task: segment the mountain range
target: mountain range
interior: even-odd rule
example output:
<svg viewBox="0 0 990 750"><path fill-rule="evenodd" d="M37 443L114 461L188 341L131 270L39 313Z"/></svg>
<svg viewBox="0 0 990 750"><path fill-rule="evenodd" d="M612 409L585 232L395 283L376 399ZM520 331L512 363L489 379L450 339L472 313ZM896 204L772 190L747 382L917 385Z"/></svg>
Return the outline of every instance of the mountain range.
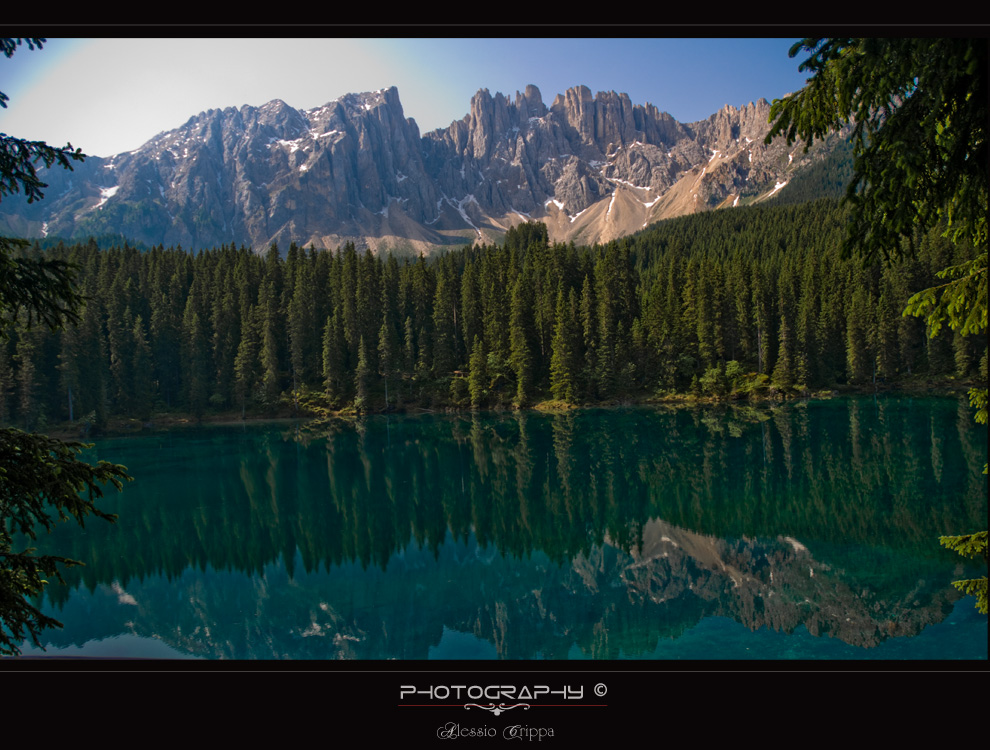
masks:
<svg viewBox="0 0 990 750"><path fill-rule="evenodd" d="M727 105L703 121L683 124L651 104L634 105L626 94L573 87L546 106L539 90L531 85L513 99L481 89L471 100L469 114L447 127L421 135L414 120L405 117L396 88L344 96L315 109L297 110L278 99L259 107L212 109L192 117L180 128L159 134L138 149L108 157L89 157L72 171L42 170L40 178L49 184L45 200L29 204L17 195L0 205L0 232L29 237L119 234L147 244L201 248L234 242L263 250L273 242L333 249L348 241L374 250L429 251L439 246L498 241L508 228L526 221L543 221L553 241L593 244L627 235L663 218L760 201L778 193L797 172L823 158L834 143L817 144L806 154L801 143L788 147L783 138L765 146L770 106L765 98L738 108Z"/></svg>

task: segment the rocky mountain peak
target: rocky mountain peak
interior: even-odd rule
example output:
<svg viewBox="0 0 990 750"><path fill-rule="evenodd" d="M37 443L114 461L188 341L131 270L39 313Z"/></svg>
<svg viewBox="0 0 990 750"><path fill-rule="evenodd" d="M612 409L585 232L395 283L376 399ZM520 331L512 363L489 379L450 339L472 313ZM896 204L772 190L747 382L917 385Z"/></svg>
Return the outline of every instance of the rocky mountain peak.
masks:
<svg viewBox="0 0 990 750"><path fill-rule="evenodd" d="M48 170L49 200L29 205L12 198L0 206L0 230L24 236L120 233L150 244L209 247L233 240L264 249L273 241L334 248L349 240L361 246L430 249L442 244L498 240L508 227L526 220L544 220L554 241L605 242L666 217L757 200L778 190L809 156L780 143L764 146L770 105L764 98L737 108L728 104L705 120L685 125L651 104L633 104L627 94L576 86L556 95L548 108L538 87L530 84L512 98L481 88L472 98L465 118L421 136L414 120L405 117L396 87L346 95L305 112L276 99L262 105L210 109L192 117L177 129L160 134L139 149L105 159L92 157L70 174Z"/></svg>
<svg viewBox="0 0 990 750"><path fill-rule="evenodd" d="M535 85L530 84L526 86L524 93L517 92L516 97L516 109L526 118L543 118L547 113L547 108L543 102L541 92Z"/></svg>

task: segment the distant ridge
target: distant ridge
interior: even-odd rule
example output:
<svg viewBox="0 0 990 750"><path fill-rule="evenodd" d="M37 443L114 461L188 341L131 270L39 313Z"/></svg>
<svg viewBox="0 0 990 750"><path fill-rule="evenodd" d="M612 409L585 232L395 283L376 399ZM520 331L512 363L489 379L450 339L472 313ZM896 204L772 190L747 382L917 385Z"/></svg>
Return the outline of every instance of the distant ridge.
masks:
<svg viewBox="0 0 990 750"><path fill-rule="evenodd" d="M777 195L808 167L821 163L840 138L834 137L805 154L801 145L763 144L768 129L769 103L765 99L737 108L727 105L703 121L683 125L651 104L634 105L626 94L571 88L547 106L535 85L511 98L483 89L476 93L465 118L421 136L414 120L405 118L396 88L343 96L318 108L300 111L277 99L259 107L212 109L189 118L180 128L157 135L140 148L106 158L90 157L73 172L46 171L46 200L30 204L12 197L0 205L0 232L28 237L122 235L148 245L180 245L192 250L232 243L263 249L273 243L335 248L350 240L360 248L428 251L444 246L498 241L508 228L529 220L545 222L552 241L592 244L628 235L659 219L761 201Z"/></svg>

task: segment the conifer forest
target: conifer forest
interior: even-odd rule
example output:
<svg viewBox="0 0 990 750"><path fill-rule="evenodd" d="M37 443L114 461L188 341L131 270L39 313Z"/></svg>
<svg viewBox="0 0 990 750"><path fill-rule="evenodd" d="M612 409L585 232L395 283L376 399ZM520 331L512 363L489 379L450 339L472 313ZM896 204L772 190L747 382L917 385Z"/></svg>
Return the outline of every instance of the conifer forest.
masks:
<svg viewBox="0 0 990 750"><path fill-rule="evenodd" d="M750 207L673 219L609 244L587 247L550 243L543 224L524 224L508 231L503 245L475 245L425 258L363 252L349 244L334 251L272 246L262 253L233 245L193 252L178 247L139 249L122 242L101 249L96 242L35 244L28 252L66 260L77 266L77 286L85 298L78 325L54 333L44 326L18 325L0 346L0 421L32 430L70 421L97 432L114 416L149 421L158 413L254 416L427 409L508 408L551 402L559 406L675 398L785 398L843 386L888 387L907 380L986 379L987 349L983 338L946 331L929 339L923 319L901 314L910 295L934 284L938 270L965 260L966 249L933 233L915 238L918 252L897 264L869 264L840 254L847 213L835 199L804 204Z"/></svg>

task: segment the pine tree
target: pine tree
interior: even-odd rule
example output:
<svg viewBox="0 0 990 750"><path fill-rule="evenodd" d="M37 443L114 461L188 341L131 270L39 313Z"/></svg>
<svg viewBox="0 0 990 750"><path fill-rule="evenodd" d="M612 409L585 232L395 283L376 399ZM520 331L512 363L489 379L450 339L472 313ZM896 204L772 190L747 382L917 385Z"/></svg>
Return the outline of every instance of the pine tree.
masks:
<svg viewBox="0 0 990 750"><path fill-rule="evenodd" d="M289 339L290 365L293 378L293 391L316 382L318 361L315 355L319 350L318 340L319 330L316 317L315 288L315 269L308 259L297 262L291 300L288 307L287 320Z"/></svg>
<svg viewBox="0 0 990 750"><path fill-rule="evenodd" d="M480 336L475 336L469 363L468 385L472 408L477 408L483 404L486 397L486 388L488 380L486 365L487 358Z"/></svg>
<svg viewBox="0 0 990 750"><path fill-rule="evenodd" d="M445 257L438 265L433 306L433 328L434 332L433 343L433 370L435 377L440 378L449 375L456 365L457 317L458 302L456 296L455 280L449 263Z"/></svg>
<svg viewBox="0 0 990 750"><path fill-rule="evenodd" d="M585 398L594 400L598 395L598 342L597 303L593 290L594 286L591 274L585 274L583 283L580 307L583 351L585 355L580 379L583 383L583 390Z"/></svg>
<svg viewBox="0 0 990 750"><path fill-rule="evenodd" d="M386 398L386 409L389 403L388 386L389 380L393 377L397 369L399 349L397 335L394 328L387 319L383 319L378 338L378 351L379 371L384 383Z"/></svg>
<svg viewBox="0 0 990 750"><path fill-rule="evenodd" d="M181 381L180 353L182 334L182 320L188 288L184 284L177 268L166 276L167 282L159 286L151 305L151 337L156 374L161 396L168 408L173 407L179 396Z"/></svg>
<svg viewBox="0 0 990 750"><path fill-rule="evenodd" d="M386 402L388 402L388 383L402 368L402 348L400 343L398 299L399 293L399 272L397 262L393 256L389 255L383 273L381 292L382 323L378 335L378 353L379 371L385 381Z"/></svg>
<svg viewBox="0 0 990 750"><path fill-rule="evenodd" d="M132 331L134 359L132 364L133 382L130 393L129 404L129 410L139 419L143 421L150 419L154 401L154 384L152 379L153 367L151 356L151 349L144 330L144 323L142 317L138 316L135 320Z"/></svg>
<svg viewBox="0 0 990 750"><path fill-rule="evenodd" d="M184 375L184 400L188 408L196 418L201 418L207 407L209 395L210 372L208 339L204 324L201 319L195 295L191 294L188 300L183 320L183 350L182 367Z"/></svg>
<svg viewBox="0 0 990 750"><path fill-rule="evenodd" d="M574 404L577 399L578 364L577 357L578 329L577 322L577 299L573 288L566 301L562 287L558 292L556 308L557 318L552 348L553 350L550 368L550 388L554 398Z"/></svg>
<svg viewBox="0 0 990 750"><path fill-rule="evenodd" d="M415 357L412 369L416 370L419 378L428 377L433 364L433 322L432 305L435 298L435 278L426 262L425 256L421 253L411 270L411 295L412 329L415 333L414 338Z"/></svg>
<svg viewBox="0 0 990 750"><path fill-rule="evenodd" d="M780 320L777 357L771 377L773 384L784 391L796 385L798 373L797 337L796 328L795 278L792 265L788 262L782 271L779 287L778 308Z"/></svg>
<svg viewBox="0 0 990 750"><path fill-rule="evenodd" d="M347 366L346 339L343 328L343 319L342 306L338 306L333 315L327 319L324 329L322 343L323 381L326 398L331 405L339 405L346 401L350 392L347 383Z"/></svg>
<svg viewBox="0 0 990 750"><path fill-rule="evenodd" d="M461 331L462 347L466 357L470 356L474 338L483 334L480 295L478 283L478 270L477 265L472 259L467 258L461 279Z"/></svg>
<svg viewBox="0 0 990 750"><path fill-rule="evenodd" d="M721 320L723 289L724 285L720 267L717 263L704 260L698 270L694 288L693 309L700 367L706 369L713 366L717 360L724 357Z"/></svg>
<svg viewBox="0 0 990 750"><path fill-rule="evenodd" d="M372 380L373 371L369 361L368 351L363 336L359 340L357 364L354 377L355 391L354 407L362 412L368 409Z"/></svg>
<svg viewBox="0 0 990 750"><path fill-rule="evenodd" d="M889 269L886 269L882 277L879 297L875 314L876 318L876 363L878 376L884 378L893 378L897 375L899 359L900 345L898 338L900 311L903 300L895 300L895 289L891 282Z"/></svg>
<svg viewBox="0 0 990 750"><path fill-rule="evenodd" d="M415 336L412 317L406 316L403 328L404 333L403 340L403 369L406 374L410 376L414 372L417 360L417 351L415 341Z"/></svg>
<svg viewBox="0 0 990 750"><path fill-rule="evenodd" d="M33 430L40 416L39 405L39 385L36 361L38 356L41 329L24 327L18 332L13 360L17 365L16 383L17 387L17 404L19 421L27 431Z"/></svg>
<svg viewBox="0 0 990 750"><path fill-rule="evenodd" d="M373 373L379 370L377 350L377 341L382 319L381 298L381 262L368 249L361 258L358 267L355 301L359 327L358 338L364 337L367 346L366 353L369 367Z"/></svg>
<svg viewBox="0 0 990 750"><path fill-rule="evenodd" d="M284 328L280 314L278 298L279 274L268 273L262 283L259 295L258 307L260 340L262 399L270 409L277 403L282 390L281 369L281 357ZM272 250L269 257L274 253L276 260L273 265L277 268L277 250Z"/></svg>
<svg viewBox="0 0 990 750"><path fill-rule="evenodd" d="M121 411L126 410L128 393L132 380L131 368L134 360L132 329L134 321L130 306L126 306L126 298L119 283L115 282L109 293L110 302L106 305L106 323L110 376L110 399L116 410Z"/></svg>
<svg viewBox="0 0 990 750"><path fill-rule="evenodd" d="M508 338L509 308L507 296L505 265L499 260L505 255L499 253L497 248L486 248L482 259L479 283L481 294L483 325L483 343L491 359L500 370L503 363L507 363L510 349Z"/></svg>
<svg viewBox="0 0 990 750"><path fill-rule="evenodd" d="M533 358L531 340L532 335L530 290L525 275L520 272L513 287L511 301L510 338L510 361L516 377L516 404L522 406L526 404L532 395L533 383Z"/></svg>
<svg viewBox="0 0 990 750"><path fill-rule="evenodd" d="M797 382L805 386L822 384L821 369L822 356L818 336L818 321L820 306L820 293L817 264L813 253L809 251L805 254L798 293L795 327L796 331L796 353L797 359L796 376Z"/></svg>
<svg viewBox="0 0 990 750"><path fill-rule="evenodd" d="M238 346L234 364L234 397L241 408L242 420L245 416L247 405L249 400L253 401L257 389L261 374L259 353L261 348L258 329L258 324L256 308L250 307L242 322L241 329L241 336Z"/></svg>
<svg viewBox="0 0 990 750"><path fill-rule="evenodd" d="M82 334L79 326L62 333L60 339L59 368L61 388L66 397L67 415L69 422L75 421L76 403L79 398L81 377L80 365L81 355L81 342ZM0 408L0 424L4 421L2 412ZM0 380L2 380L2 373L0 373Z"/></svg>
<svg viewBox="0 0 990 750"><path fill-rule="evenodd" d="M770 375L776 359L776 348L773 336L775 318L772 311L772 301L773 290L771 278L765 264L756 262L753 267L753 312L756 335L757 373Z"/></svg>

